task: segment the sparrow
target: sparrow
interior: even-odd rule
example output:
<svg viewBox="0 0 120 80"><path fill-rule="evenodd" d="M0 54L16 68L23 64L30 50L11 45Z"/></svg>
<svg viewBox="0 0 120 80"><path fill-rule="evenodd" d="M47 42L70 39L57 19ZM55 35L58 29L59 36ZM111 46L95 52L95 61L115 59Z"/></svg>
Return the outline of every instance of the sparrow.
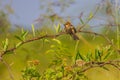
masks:
<svg viewBox="0 0 120 80"><path fill-rule="evenodd" d="M75 28L70 22L67 22L64 24L64 28L66 33L71 35L71 37L75 40L79 40L79 38L76 34L76 32L77 32Z"/></svg>

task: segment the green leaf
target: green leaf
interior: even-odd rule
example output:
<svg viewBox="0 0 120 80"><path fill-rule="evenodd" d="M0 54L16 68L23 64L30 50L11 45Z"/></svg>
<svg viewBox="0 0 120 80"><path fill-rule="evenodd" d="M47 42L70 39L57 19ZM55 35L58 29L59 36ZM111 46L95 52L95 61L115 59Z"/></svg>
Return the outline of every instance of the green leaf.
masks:
<svg viewBox="0 0 120 80"><path fill-rule="evenodd" d="M54 41L61 45L61 41L57 39L51 39Z"/></svg>
<svg viewBox="0 0 120 80"><path fill-rule="evenodd" d="M95 49L95 60L98 60L99 55L98 57L98 51L99 50Z"/></svg>
<svg viewBox="0 0 120 80"><path fill-rule="evenodd" d="M57 27L57 33L60 32L60 24L58 24Z"/></svg>
<svg viewBox="0 0 120 80"><path fill-rule="evenodd" d="M63 77L63 73L61 72L59 72L55 75L58 79Z"/></svg>
<svg viewBox="0 0 120 80"><path fill-rule="evenodd" d="M101 56L102 58L102 51L101 53L98 49L98 53L97 51L100 62L102 60Z"/></svg>
<svg viewBox="0 0 120 80"><path fill-rule="evenodd" d="M103 68L103 69L108 71L110 70L106 67L102 66L101 68Z"/></svg>
<svg viewBox="0 0 120 80"><path fill-rule="evenodd" d="M110 56L112 52L108 52L103 59L105 60L106 59Z"/></svg>
<svg viewBox="0 0 120 80"><path fill-rule="evenodd" d="M21 41L23 41L23 39L19 36L15 35L15 38Z"/></svg>
<svg viewBox="0 0 120 80"><path fill-rule="evenodd" d="M93 14L94 13L90 12L88 19L89 20L93 18Z"/></svg>
<svg viewBox="0 0 120 80"><path fill-rule="evenodd" d="M51 49L49 50L47 50L46 53L50 53L55 51Z"/></svg>
<svg viewBox="0 0 120 80"><path fill-rule="evenodd" d="M83 24L84 24L84 20L83 22L82 18L80 18L80 22Z"/></svg>
<svg viewBox="0 0 120 80"><path fill-rule="evenodd" d="M8 47L8 40L7 37L5 41L2 41L2 43L4 51L6 51Z"/></svg>
<svg viewBox="0 0 120 80"><path fill-rule="evenodd" d="M35 29L33 24L31 24L32 28L32 32L34 37L35 37Z"/></svg>
<svg viewBox="0 0 120 80"><path fill-rule="evenodd" d="M75 62L78 58L78 52L77 51L75 58Z"/></svg>
<svg viewBox="0 0 120 80"><path fill-rule="evenodd" d="M64 66L61 67L62 73L63 77L64 75Z"/></svg>
<svg viewBox="0 0 120 80"><path fill-rule="evenodd" d="M75 58L75 60L79 59L84 60L83 56L81 55L79 51L78 50Z"/></svg>
<svg viewBox="0 0 120 80"><path fill-rule="evenodd" d="M22 42L19 42L18 45L17 43L15 47L17 48L21 46Z"/></svg>
<svg viewBox="0 0 120 80"><path fill-rule="evenodd" d="M54 45L49 46L52 48L53 48L57 47Z"/></svg>
<svg viewBox="0 0 120 80"><path fill-rule="evenodd" d="M44 42L49 42L51 41L47 39L43 39Z"/></svg>
<svg viewBox="0 0 120 80"><path fill-rule="evenodd" d="M5 44L8 45L8 39L6 37Z"/></svg>
<svg viewBox="0 0 120 80"><path fill-rule="evenodd" d="M29 31L24 31L26 32L23 32L21 36L23 39L24 41L26 36L27 36L28 32Z"/></svg>
<svg viewBox="0 0 120 80"><path fill-rule="evenodd" d="M101 51L97 49L95 49L95 60L97 60L101 61L102 59L103 51Z"/></svg>
<svg viewBox="0 0 120 80"><path fill-rule="evenodd" d="M55 30L57 33L57 27L58 26L54 25Z"/></svg>
<svg viewBox="0 0 120 80"><path fill-rule="evenodd" d="M92 55L90 52L86 54L88 55L86 56L87 60L87 61L91 61Z"/></svg>
<svg viewBox="0 0 120 80"><path fill-rule="evenodd" d="M24 29L22 27L21 31L23 35L24 32Z"/></svg>
<svg viewBox="0 0 120 80"><path fill-rule="evenodd" d="M56 33L60 32L60 24L56 25L58 26L54 25L54 26Z"/></svg>

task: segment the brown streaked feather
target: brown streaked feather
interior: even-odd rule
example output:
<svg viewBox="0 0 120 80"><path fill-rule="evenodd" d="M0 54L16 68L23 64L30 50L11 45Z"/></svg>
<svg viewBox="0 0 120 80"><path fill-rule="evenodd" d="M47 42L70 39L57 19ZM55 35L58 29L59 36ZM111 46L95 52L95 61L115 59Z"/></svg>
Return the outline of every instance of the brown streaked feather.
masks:
<svg viewBox="0 0 120 80"><path fill-rule="evenodd" d="M79 40L79 38L75 33L77 32L75 28L70 22L67 22L63 25L65 26L64 30L65 28L66 33L70 34L73 38L75 40Z"/></svg>

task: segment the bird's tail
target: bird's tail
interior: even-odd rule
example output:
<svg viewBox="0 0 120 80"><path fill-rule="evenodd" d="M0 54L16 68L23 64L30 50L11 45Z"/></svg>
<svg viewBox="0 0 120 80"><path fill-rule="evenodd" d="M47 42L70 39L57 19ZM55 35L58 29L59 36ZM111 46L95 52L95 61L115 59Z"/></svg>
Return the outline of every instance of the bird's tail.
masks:
<svg viewBox="0 0 120 80"><path fill-rule="evenodd" d="M75 34L73 34L71 35L74 40L79 40L79 37Z"/></svg>

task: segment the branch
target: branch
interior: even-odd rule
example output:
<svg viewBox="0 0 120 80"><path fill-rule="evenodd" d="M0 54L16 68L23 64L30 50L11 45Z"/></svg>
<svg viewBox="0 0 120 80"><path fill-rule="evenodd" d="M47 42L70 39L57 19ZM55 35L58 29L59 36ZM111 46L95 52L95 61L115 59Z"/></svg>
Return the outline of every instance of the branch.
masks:
<svg viewBox="0 0 120 80"><path fill-rule="evenodd" d="M78 32L80 32L90 34L97 35L103 37L110 45L114 47L116 51L120 54L120 49L118 47L117 49L117 45L116 47L111 40L106 36L102 34L94 32L88 31L84 31L78 30Z"/></svg>
<svg viewBox="0 0 120 80"><path fill-rule="evenodd" d="M119 66L114 63L120 63L120 61L110 61L106 62L92 62L87 63L90 65L87 67L86 67L82 70L76 73L79 73L84 72L92 68L97 67L101 67L105 65L111 65L115 67L119 70L120 70L120 66ZM21 41L21 45L31 42L46 38L55 38L62 35L67 34L66 32L60 32L60 33L53 35L46 35L38 37L23 41L22 43ZM1 52L0 57L0 61L4 63L7 67L8 68L11 79L14 80L14 78L11 72L10 66L4 61L3 61L2 57L6 54L7 54L7 52L15 51L18 47L15 47L11 48L5 51ZM110 44L116 48L116 46L112 43L108 37L102 34L96 33L97 32L85 31L79 30L76 32L85 33L101 36L103 38ZM117 49L118 51L120 50L118 49ZM91 65L90 63L91 63L93 64Z"/></svg>
<svg viewBox="0 0 120 80"><path fill-rule="evenodd" d="M34 38L27 40L22 42L21 45L31 42L45 38L55 38L61 35L68 34L65 32L60 32L60 33L53 35L46 35ZM107 42L113 46L116 50L116 51L120 53L120 49L117 49L117 47L112 43L108 37L102 34L96 33L97 32L84 31L79 30L76 32L79 32L91 34L97 35L103 37ZM11 48L5 51L1 52L0 57L1 57L7 53L8 52L9 52L13 51L17 49L17 47L12 47L14 48Z"/></svg>
<svg viewBox="0 0 120 80"><path fill-rule="evenodd" d="M65 32L60 32L59 34L53 35L46 35L34 38L27 40L22 42L21 45L31 42L45 38L55 38L61 35L66 34ZM7 52L15 51L17 48L18 47L15 47L11 48L5 51L1 52L0 57L4 56Z"/></svg>
<svg viewBox="0 0 120 80"><path fill-rule="evenodd" d="M120 70L120 65L119 67L120 61L120 60L117 60L115 61L102 62L92 62L86 63L86 65L90 65L86 68L82 69L82 70L77 72L78 74L84 72L85 72L90 69L93 68L98 67L102 67L106 65L111 65L119 70Z"/></svg>
<svg viewBox="0 0 120 80"><path fill-rule="evenodd" d="M90 19L89 19L77 30L80 30L86 26L88 22L89 23L97 13L100 7L100 5L98 5L95 12L93 14Z"/></svg>
<svg viewBox="0 0 120 80"><path fill-rule="evenodd" d="M8 63L1 58L3 57L0 57L0 61L7 67L11 80L14 80L14 76L13 75L10 67Z"/></svg>

